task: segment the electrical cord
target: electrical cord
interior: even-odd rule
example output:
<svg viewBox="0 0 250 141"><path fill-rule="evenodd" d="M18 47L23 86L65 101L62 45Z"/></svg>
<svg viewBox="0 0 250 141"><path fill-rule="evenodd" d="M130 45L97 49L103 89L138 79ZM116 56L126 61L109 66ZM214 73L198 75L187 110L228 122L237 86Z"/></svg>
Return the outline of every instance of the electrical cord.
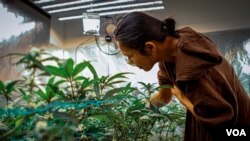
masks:
<svg viewBox="0 0 250 141"><path fill-rule="evenodd" d="M93 38L94 37L91 37L89 38L85 41L81 43L76 47L75 52L75 62L77 62L77 52L79 48Z"/></svg>

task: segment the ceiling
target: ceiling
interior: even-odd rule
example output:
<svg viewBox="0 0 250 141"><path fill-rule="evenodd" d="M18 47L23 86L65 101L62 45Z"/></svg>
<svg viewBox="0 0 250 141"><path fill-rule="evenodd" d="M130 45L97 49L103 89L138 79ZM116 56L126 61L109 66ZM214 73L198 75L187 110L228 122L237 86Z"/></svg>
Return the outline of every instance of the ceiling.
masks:
<svg viewBox="0 0 250 141"><path fill-rule="evenodd" d="M121 7L116 9L110 10L105 10L97 12L89 12L92 13L100 13L114 11L121 11L125 10L142 8L163 6L165 8L160 10L145 11L155 17L162 20L167 17L172 17L177 21L177 27L190 26L197 30L201 32L209 32L225 30L239 29L246 28L250 28L250 0L188 0L135 0L127 1L115 4L111 4L100 6L95 5L98 4L113 2L118 1L125 1L123 0L93 0L90 2L83 3L73 4L66 6L57 7L53 8L45 8L45 6L52 6L56 4L62 4L83 1L85 0L46 0L50 2L40 3L36 3L42 0L28 0L30 1L54 18L58 18L72 16L80 16L84 13L88 12L87 10L99 8L112 7L117 6ZM80 8L76 10L73 10L61 12L55 12L54 10L67 8L74 7L78 7L80 6L86 6L89 8ZM148 3L151 2L156 2L154 5L137 6L140 4L143 3ZM135 5L130 7L124 8L124 5L131 5ZM111 16L120 16L120 13L115 15L108 15ZM94 6L90 7L91 3ZM163 3L157 3L160 1Z"/></svg>
<svg viewBox="0 0 250 141"><path fill-rule="evenodd" d="M76 19L81 17L84 13L96 13L101 16L111 16L118 15L130 12L132 10L141 10L146 11L151 10L149 11L160 10L164 10L164 2L161 0L28 0L51 16L56 17L60 20L72 20L73 19L68 19L71 17ZM65 19L65 17L70 17L69 18Z"/></svg>

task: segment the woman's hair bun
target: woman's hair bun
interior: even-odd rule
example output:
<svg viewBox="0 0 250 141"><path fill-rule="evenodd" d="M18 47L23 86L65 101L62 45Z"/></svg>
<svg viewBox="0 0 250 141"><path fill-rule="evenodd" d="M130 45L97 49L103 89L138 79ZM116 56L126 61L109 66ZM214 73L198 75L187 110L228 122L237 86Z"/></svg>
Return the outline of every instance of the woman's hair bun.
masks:
<svg viewBox="0 0 250 141"><path fill-rule="evenodd" d="M165 25L169 34L171 35L175 35L175 27L176 23L174 19L172 18L168 18L164 20Z"/></svg>

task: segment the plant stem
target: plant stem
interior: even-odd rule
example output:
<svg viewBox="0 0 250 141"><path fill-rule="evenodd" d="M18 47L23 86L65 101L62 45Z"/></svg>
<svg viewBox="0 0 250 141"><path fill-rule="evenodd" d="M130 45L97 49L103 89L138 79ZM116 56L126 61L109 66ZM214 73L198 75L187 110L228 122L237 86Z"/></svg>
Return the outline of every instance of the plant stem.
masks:
<svg viewBox="0 0 250 141"><path fill-rule="evenodd" d="M72 98L75 99L75 96L73 82L71 78L70 78L69 82L71 87L72 94Z"/></svg>
<svg viewBox="0 0 250 141"><path fill-rule="evenodd" d="M81 118L78 122L81 123L83 119L84 119L86 114L85 114L87 110L88 109L84 109L84 111Z"/></svg>

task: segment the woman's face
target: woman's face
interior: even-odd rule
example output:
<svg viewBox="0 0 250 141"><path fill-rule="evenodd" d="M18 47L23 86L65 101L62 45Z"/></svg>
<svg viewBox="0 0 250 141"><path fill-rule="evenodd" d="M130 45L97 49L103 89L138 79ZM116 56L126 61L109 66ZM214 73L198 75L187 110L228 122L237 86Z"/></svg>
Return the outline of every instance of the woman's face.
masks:
<svg viewBox="0 0 250 141"><path fill-rule="evenodd" d="M136 66L139 68L145 70L143 71L148 71L152 69L152 68L156 62L153 57L152 57L150 52L148 52L146 53L150 55L147 55L141 54L139 50L131 49L129 48L125 45L118 41L117 40L117 44L118 46L121 51L121 52L127 59L128 64Z"/></svg>

